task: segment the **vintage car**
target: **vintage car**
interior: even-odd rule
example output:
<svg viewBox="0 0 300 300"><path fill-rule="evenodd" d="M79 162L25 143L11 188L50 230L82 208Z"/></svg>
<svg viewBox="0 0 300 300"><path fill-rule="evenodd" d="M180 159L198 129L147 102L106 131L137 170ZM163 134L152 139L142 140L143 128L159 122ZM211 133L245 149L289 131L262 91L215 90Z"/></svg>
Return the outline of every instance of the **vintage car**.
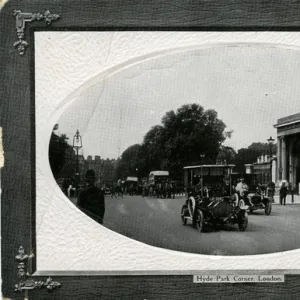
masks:
<svg viewBox="0 0 300 300"><path fill-rule="evenodd" d="M239 206L245 206L245 205L249 206L248 212L251 213L256 210L264 210L265 214L266 215L270 215L270 214L272 210L272 197L266 195L266 187L262 185L257 184L257 182L255 174L248 175L244 176L243 176L246 183L248 187L247 191L245 193L244 197L239 196L241 195L236 194L236 202L237 200Z"/></svg>
<svg viewBox="0 0 300 300"><path fill-rule="evenodd" d="M248 206L237 205L236 200L231 183L231 175L234 165L201 165L199 166L185 167L185 171L192 173L188 178L192 181L197 177L200 190L193 190L188 193L188 198L182 207L181 212L181 218L183 225L187 225L187 221L191 221L194 226L199 232L203 231L204 226L208 225L214 228L218 228L227 224L238 224L239 231L244 231L247 229L248 221L248 216L247 212ZM226 193L224 188L225 184L229 182L229 186ZM191 182L191 186L195 186L195 182Z"/></svg>
<svg viewBox="0 0 300 300"><path fill-rule="evenodd" d="M272 208L272 200L271 198L264 195L263 192L258 189L254 191L246 193L245 198L241 199L239 199L239 206L242 207L246 205L244 204L247 204L249 208L248 209L249 213L251 213L256 210L264 210L265 214L266 215L270 215Z"/></svg>

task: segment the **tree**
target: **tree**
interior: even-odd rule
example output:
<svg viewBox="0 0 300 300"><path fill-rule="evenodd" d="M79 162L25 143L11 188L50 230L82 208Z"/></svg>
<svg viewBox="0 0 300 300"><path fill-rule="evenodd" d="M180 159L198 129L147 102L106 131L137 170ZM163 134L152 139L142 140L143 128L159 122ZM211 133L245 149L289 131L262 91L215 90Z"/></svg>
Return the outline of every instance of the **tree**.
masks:
<svg viewBox="0 0 300 300"><path fill-rule="evenodd" d="M68 138L65 134L57 135L56 133L52 132L49 145L49 161L52 172L55 178L57 178L58 177L65 166L67 161L72 160L69 156L73 154L73 150L71 146L67 143Z"/></svg>
<svg viewBox="0 0 300 300"><path fill-rule="evenodd" d="M122 154L121 158L118 162L117 169L117 174L119 178L124 177L137 175L137 171L138 173L140 166L139 159L139 151L141 147L141 145L140 144L136 144L127 148Z"/></svg>
<svg viewBox="0 0 300 300"><path fill-rule="evenodd" d="M141 145L137 144L129 147L123 152L122 157L118 165L118 174L127 173L138 174L138 176L147 176L150 171L159 170L169 170L173 178L182 178L183 168L185 165L199 163L200 155L204 153L206 162L215 163L223 142L233 133L225 131L226 126L223 121L219 119L216 110L206 110L201 106L197 104L185 104L175 111L173 110L166 112L162 119L162 123L151 128L145 135ZM138 172L134 173L137 168Z"/></svg>
<svg viewBox="0 0 300 300"><path fill-rule="evenodd" d="M267 154L267 156L270 152L270 147L268 143L254 142L246 148L242 148L237 151L237 153L233 162L235 163L237 172L242 173L243 173L245 169L244 165L247 164L251 164L257 161L257 159L260 155ZM272 145L272 155L276 153L276 151L277 147L276 144Z"/></svg>
<svg viewBox="0 0 300 300"><path fill-rule="evenodd" d="M166 113L162 119L162 124L154 127L146 134L143 143L147 147L150 157L151 165L157 168L170 170L174 177L180 177L182 173L182 169L184 165L191 164L199 162L200 154L204 154L207 161L214 163L219 152L221 145L230 134L225 131L226 126L223 121L219 119L216 111L210 109L205 111L203 107L195 103L193 104L186 104L178 108L176 112L172 110Z"/></svg>
<svg viewBox="0 0 300 300"><path fill-rule="evenodd" d="M220 151L217 157L217 163L222 163L222 164L226 163L229 164L233 163L237 154L237 153L233 148L228 146L224 146L222 145L220 149Z"/></svg>
<svg viewBox="0 0 300 300"><path fill-rule="evenodd" d="M144 159L145 169L145 173L162 168L161 165L162 160L165 155L165 148L160 146L164 145L166 140L165 129L162 125L158 125L151 128L146 134L144 138L142 146L140 150L140 157Z"/></svg>

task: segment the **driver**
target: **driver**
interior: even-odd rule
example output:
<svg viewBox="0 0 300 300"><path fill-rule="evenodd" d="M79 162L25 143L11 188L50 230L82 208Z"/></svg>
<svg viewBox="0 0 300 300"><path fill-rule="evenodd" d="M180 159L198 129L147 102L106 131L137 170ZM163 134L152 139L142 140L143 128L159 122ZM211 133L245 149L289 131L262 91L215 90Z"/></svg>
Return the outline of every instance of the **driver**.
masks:
<svg viewBox="0 0 300 300"><path fill-rule="evenodd" d="M196 184L195 189L195 194L198 195L201 193L201 180L198 180L200 181Z"/></svg>
<svg viewBox="0 0 300 300"><path fill-rule="evenodd" d="M249 189L248 185L245 183L244 178L240 178L240 182L237 185L235 189L236 191L240 196L242 198L245 200L246 200L247 193ZM249 199L248 198L248 202L249 202L251 206L253 205Z"/></svg>
<svg viewBox="0 0 300 300"><path fill-rule="evenodd" d="M231 196L231 194L230 181L227 179L226 179L224 184L223 187L223 195L226 196Z"/></svg>
<svg viewBox="0 0 300 300"><path fill-rule="evenodd" d="M248 185L245 183L244 178L240 178L240 182L237 185L235 189L242 197L248 190Z"/></svg>

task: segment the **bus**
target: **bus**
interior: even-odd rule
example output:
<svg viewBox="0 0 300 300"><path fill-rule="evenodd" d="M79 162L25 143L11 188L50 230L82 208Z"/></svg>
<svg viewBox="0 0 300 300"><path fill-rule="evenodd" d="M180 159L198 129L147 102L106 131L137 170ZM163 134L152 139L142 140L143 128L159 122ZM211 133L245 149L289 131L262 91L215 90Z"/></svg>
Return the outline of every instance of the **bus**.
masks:
<svg viewBox="0 0 300 300"><path fill-rule="evenodd" d="M169 171L151 171L148 177L148 182L150 186L155 186L155 185L157 182L157 180L162 181L168 180L170 175L169 176Z"/></svg>

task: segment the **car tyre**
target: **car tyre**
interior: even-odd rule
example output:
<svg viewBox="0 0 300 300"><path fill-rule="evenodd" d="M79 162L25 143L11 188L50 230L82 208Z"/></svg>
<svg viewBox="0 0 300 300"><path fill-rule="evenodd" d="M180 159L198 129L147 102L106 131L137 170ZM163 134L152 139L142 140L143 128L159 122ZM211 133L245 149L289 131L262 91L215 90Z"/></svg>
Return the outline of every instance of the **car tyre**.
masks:
<svg viewBox="0 0 300 300"><path fill-rule="evenodd" d="M188 219L184 218L186 214L186 212L187 206L185 205L183 205L181 211L181 218L183 225L186 225L187 224L187 220Z"/></svg>
<svg viewBox="0 0 300 300"><path fill-rule="evenodd" d="M272 205L269 201L266 205L265 209L265 213L266 215L270 215L272 209Z"/></svg>
<svg viewBox="0 0 300 300"><path fill-rule="evenodd" d="M245 231L247 229L248 221L248 216L247 212L245 212L243 218L242 216L240 223L239 221L238 226L240 231Z"/></svg>
<svg viewBox="0 0 300 300"><path fill-rule="evenodd" d="M241 207L245 206L245 203L243 199L242 199L240 200L239 201L239 207Z"/></svg>
<svg viewBox="0 0 300 300"><path fill-rule="evenodd" d="M195 224L198 231L201 232L203 231L203 227L204 219L202 211L198 209L196 212L196 216L194 217L196 217Z"/></svg>

